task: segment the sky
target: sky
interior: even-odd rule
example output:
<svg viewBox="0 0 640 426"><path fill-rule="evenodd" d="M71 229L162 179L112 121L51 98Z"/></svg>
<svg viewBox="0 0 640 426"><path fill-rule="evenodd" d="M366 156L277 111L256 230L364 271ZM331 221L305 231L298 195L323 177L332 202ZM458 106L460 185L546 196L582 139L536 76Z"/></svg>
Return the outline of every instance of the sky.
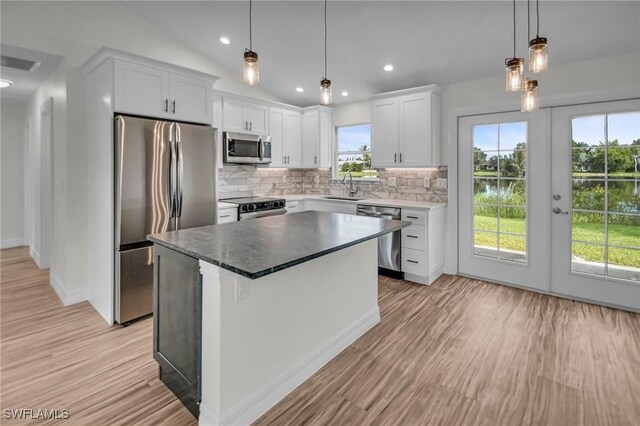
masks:
<svg viewBox="0 0 640 426"><path fill-rule="evenodd" d="M363 144L371 147L371 127L370 123L365 125L343 127L338 127L337 131L338 133L338 151L358 151Z"/></svg>
<svg viewBox="0 0 640 426"><path fill-rule="evenodd" d="M479 148L484 151L495 151L499 149L502 151L514 149L519 142L526 142L527 122L517 122L515 123L509 123L474 126L474 147Z"/></svg>

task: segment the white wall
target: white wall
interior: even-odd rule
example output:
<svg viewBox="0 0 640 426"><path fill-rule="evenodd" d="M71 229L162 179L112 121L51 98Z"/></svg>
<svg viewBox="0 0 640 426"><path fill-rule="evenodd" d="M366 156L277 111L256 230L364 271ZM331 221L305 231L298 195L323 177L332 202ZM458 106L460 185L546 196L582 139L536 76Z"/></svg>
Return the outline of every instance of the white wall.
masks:
<svg viewBox="0 0 640 426"><path fill-rule="evenodd" d="M25 116L25 103L17 100L2 98L0 108L0 157L1 161L0 216L0 247L4 248L20 246L24 245L23 218L23 171L24 165L23 154L24 140L23 128Z"/></svg>
<svg viewBox="0 0 640 426"><path fill-rule="evenodd" d="M0 37L3 43L59 55L66 59L44 87L40 89L30 104L29 111L32 120L31 131L31 153L33 192L33 241L37 241L39 229L38 181L39 177L38 150L35 137L39 137L39 106L49 96L54 96L54 238L52 251L51 274L56 286L63 289L68 304L86 298L87 282L87 257L91 250L87 225L86 166L87 162L84 78L78 68L102 47L108 47L220 76L215 88L261 99L279 101L259 86L248 86L243 83L241 77L161 29L140 18L127 8L115 2L3 2L0 20Z"/></svg>

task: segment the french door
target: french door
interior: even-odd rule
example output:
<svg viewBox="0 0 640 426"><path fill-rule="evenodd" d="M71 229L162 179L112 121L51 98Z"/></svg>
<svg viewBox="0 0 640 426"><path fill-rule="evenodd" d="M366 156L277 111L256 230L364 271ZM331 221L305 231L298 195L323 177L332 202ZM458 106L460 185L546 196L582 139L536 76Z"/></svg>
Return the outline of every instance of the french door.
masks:
<svg viewBox="0 0 640 426"><path fill-rule="evenodd" d="M560 294L640 310L640 100L633 100L555 108L552 113L552 199L551 244L552 290Z"/></svg>
<svg viewBox="0 0 640 426"><path fill-rule="evenodd" d="M548 234L540 230L549 229L549 207L548 195L550 167L548 161L548 118L548 111L540 111L533 113L504 113L460 118L458 157L459 255L459 273L549 292L549 245Z"/></svg>
<svg viewBox="0 0 640 426"><path fill-rule="evenodd" d="M529 113L512 112L460 118L458 144L459 270L461 274L629 309L640 310L640 99L564 107Z"/></svg>

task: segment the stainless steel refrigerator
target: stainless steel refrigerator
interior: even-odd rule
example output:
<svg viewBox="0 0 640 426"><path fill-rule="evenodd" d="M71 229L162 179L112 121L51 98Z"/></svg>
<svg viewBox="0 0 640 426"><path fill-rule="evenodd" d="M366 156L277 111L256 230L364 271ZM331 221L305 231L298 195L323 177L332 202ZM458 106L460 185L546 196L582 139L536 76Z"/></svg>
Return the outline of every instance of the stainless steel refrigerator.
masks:
<svg viewBox="0 0 640 426"><path fill-rule="evenodd" d="M153 264L153 248L146 236L150 234L214 224L216 219L216 130L212 127L149 119L120 116L115 117L114 137L115 141L115 278L116 322L123 324L152 312Z"/></svg>

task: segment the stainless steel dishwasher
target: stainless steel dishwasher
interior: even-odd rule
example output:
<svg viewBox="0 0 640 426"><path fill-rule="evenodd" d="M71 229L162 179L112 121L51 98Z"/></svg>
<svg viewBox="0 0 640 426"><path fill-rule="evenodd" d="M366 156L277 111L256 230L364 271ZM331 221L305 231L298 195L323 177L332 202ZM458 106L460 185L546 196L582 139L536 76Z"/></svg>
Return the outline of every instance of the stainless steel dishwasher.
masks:
<svg viewBox="0 0 640 426"><path fill-rule="evenodd" d="M386 234L378 238L378 266L381 273L389 273L394 276L401 274L401 230L395 232ZM367 216L380 218L401 220L401 209L399 208L378 206L362 204L357 204L357 215Z"/></svg>

